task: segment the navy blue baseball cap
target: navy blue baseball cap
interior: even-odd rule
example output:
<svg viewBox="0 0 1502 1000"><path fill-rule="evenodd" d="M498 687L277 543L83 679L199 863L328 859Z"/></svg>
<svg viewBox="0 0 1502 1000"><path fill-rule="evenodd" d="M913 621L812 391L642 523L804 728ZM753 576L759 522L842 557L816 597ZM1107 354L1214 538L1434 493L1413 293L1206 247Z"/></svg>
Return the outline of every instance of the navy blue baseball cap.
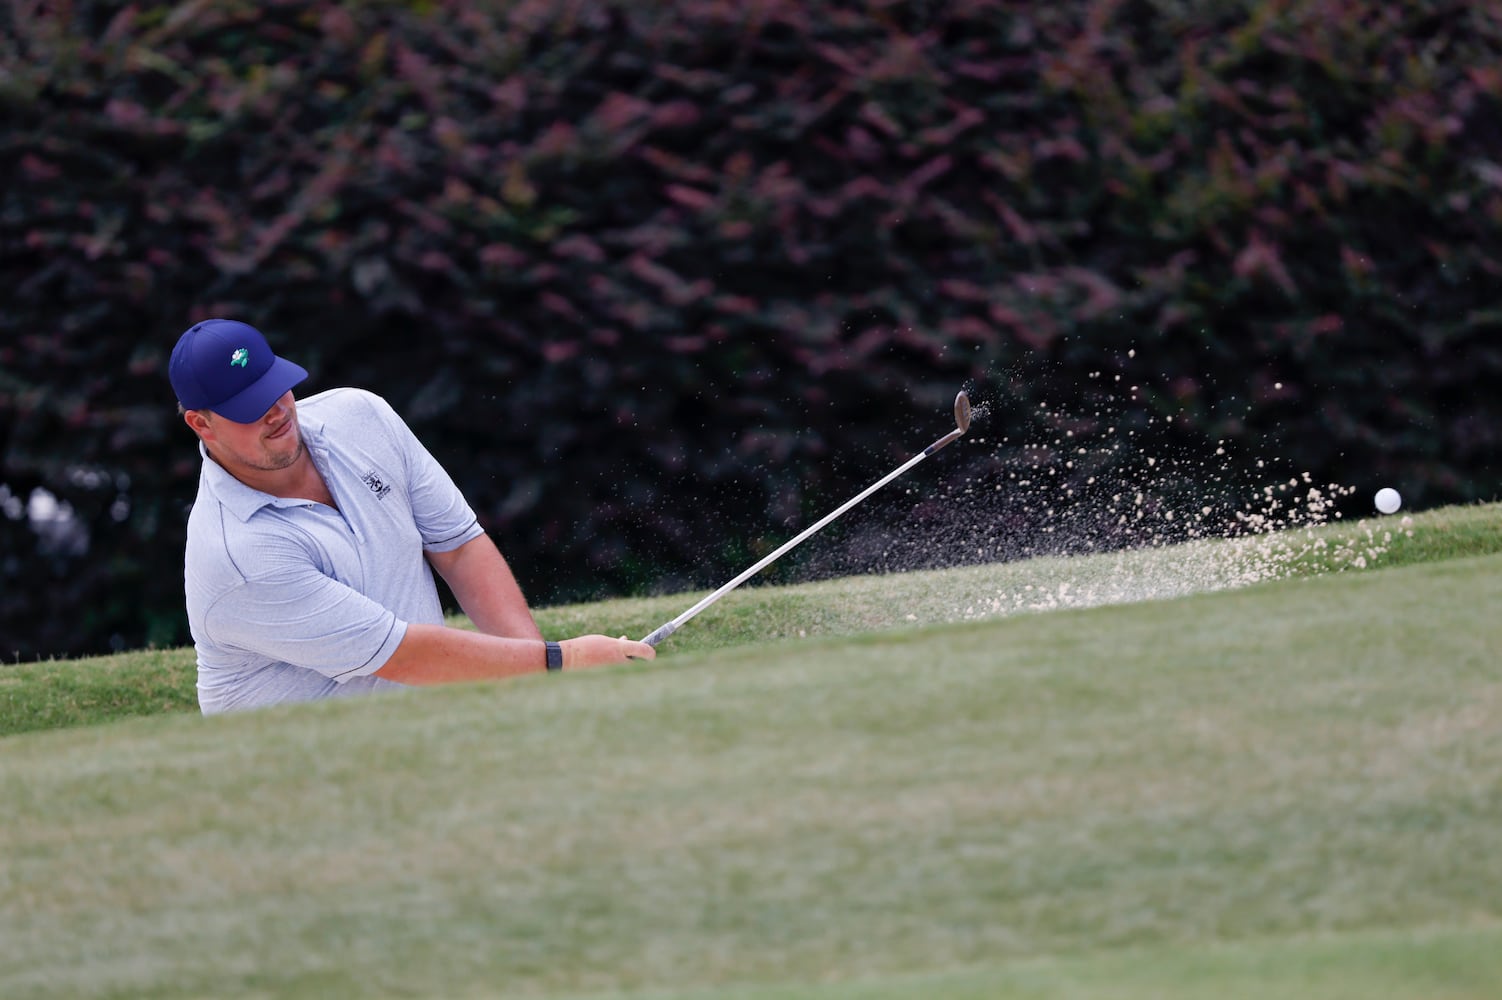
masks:
<svg viewBox="0 0 1502 1000"><path fill-rule="evenodd" d="M169 378L180 402L186 410L209 410L236 423L258 422L279 398L308 377L306 369L275 355L260 332L244 322L224 319L209 319L193 326L180 336L169 361Z"/></svg>

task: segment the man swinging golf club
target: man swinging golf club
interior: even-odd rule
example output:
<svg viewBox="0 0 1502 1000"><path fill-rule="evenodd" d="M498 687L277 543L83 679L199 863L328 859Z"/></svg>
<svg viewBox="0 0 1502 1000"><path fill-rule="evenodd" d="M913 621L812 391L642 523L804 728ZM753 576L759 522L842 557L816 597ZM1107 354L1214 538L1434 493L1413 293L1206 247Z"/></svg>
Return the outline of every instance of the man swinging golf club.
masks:
<svg viewBox="0 0 1502 1000"><path fill-rule="evenodd" d="M198 664L198 698L204 714L411 685L465 681L652 659L656 650L644 643L594 634L546 644L511 570L454 483L383 398L356 388L333 389L297 402L291 390L308 377L305 369L273 354L259 331L241 322L212 318L183 332L170 357L169 377L187 424L198 437L203 461L198 492L189 520L185 562L186 606ZM441 574L478 631L446 628L432 570Z"/></svg>

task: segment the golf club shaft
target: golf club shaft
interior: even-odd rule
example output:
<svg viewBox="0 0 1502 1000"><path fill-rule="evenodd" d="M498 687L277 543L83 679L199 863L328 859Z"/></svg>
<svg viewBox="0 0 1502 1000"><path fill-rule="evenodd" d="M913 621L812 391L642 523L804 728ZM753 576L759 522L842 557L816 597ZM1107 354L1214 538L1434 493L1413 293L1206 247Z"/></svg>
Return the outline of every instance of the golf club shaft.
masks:
<svg viewBox="0 0 1502 1000"><path fill-rule="evenodd" d="M963 434L965 430L957 428L922 451L774 551L669 622L663 625L642 640L646 644L654 646L675 632L678 628L802 542L864 500L872 494Z"/></svg>

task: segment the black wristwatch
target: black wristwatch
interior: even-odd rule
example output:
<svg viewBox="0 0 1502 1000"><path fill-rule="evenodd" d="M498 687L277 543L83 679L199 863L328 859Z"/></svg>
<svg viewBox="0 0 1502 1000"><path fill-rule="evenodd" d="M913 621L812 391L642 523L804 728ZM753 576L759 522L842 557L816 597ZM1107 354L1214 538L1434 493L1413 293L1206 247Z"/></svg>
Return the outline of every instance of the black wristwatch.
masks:
<svg viewBox="0 0 1502 1000"><path fill-rule="evenodd" d="M550 641L545 642L546 658L546 671L558 671L562 669L563 663L563 655L560 643Z"/></svg>

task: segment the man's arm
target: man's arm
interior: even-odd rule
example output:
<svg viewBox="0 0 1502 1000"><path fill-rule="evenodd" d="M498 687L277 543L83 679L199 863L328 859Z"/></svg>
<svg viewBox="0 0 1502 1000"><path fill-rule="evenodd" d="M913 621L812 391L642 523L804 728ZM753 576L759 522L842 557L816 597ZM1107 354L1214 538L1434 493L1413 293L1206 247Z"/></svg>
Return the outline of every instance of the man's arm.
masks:
<svg viewBox="0 0 1502 1000"><path fill-rule="evenodd" d="M438 625L410 624L399 646L375 675L396 682L411 685L437 684L502 678L545 670L545 645L541 640L506 638ZM615 639L601 635L587 635L561 641L562 669L569 670L624 662L629 659L654 659L654 647L625 638Z"/></svg>
<svg viewBox="0 0 1502 1000"><path fill-rule="evenodd" d="M493 636L541 641L542 637L524 596L508 564L489 536L482 534L451 551L426 553L428 560L450 587L463 610L480 632Z"/></svg>

